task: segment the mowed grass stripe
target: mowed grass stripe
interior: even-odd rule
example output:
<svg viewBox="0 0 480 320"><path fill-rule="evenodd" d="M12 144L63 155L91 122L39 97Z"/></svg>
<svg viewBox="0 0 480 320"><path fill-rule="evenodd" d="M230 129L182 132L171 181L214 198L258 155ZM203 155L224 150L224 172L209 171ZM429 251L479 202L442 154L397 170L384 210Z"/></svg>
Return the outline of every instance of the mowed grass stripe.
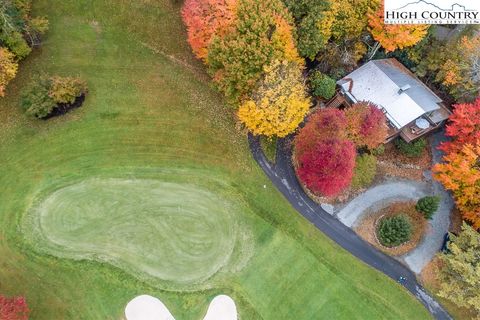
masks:
<svg viewBox="0 0 480 320"><path fill-rule="evenodd" d="M32 310L32 319L120 319L127 302L136 295L145 293L160 297L179 319L201 319L211 297L226 292L237 300L241 319L307 319L323 317L345 319L353 317L369 319L387 318L420 319L429 317L424 308L392 281L366 267L332 243L300 217L273 187L251 158L244 134L236 132L234 114L211 88L202 69L189 52L179 17L179 4L166 0L81 0L77 1L37 0L35 12L50 17L50 30L42 48L24 62L18 77L10 87L7 98L0 100L0 164L0 258L0 292L7 294L25 294ZM166 168L194 172L189 177L196 183L204 179L193 177L205 174L225 182L232 190L225 196L241 203L245 208L235 217L250 229L253 241L251 262L241 271L227 270L206 282L212 288L205 291L162 291L162 286L148 281L138 281L133 269L126 272L107 263L56 258L26 243L18 226L41 192L46 197L60 188L94 178L139 179L161 180ZM19 88L23 87L32 74L40 71L70 75L80 75L88 80L90 91L84 106L63 117L45 122L28 119L18 109ZM224 195L224 189L217 185L213 190L218 196ZM283 275L271 278L271 270L278 270ZM173 174L167 182L179 182ZM318 297L322 305L310 298ZM287 295L288 290L294 291L295 295Z"/></svg>

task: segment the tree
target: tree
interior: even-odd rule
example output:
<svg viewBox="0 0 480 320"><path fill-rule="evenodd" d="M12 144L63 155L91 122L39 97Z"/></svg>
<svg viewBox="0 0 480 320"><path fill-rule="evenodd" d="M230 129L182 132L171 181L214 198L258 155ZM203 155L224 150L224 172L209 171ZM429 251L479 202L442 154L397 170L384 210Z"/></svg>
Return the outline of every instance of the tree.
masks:
<svg viewBox="0 0 480 320"><path fill-rule="evenodd" d="M346 138L345 132L346 124L346 119L344 114L341 110L333 108L329 108L327 109L321 109L308 117L307 121L304 127L300 129L294 140L294 154L297 159L302 156L304 152L311 151L317 142L329 139L333 137L343 140Z"/></svg>
<svg viewBox="0 0 480 320"><path fill-rule="evenodd" d="M383 4L379 6L378 11L370 11L368 14L368 22L371 34L378 44L370 56L373 57L380 44L385 50L387 52L395 51L397 49L401 49L415 45L423 39L427 34L430 25L412 25L390 24L384 24L384 6Z"/></svg>
<svg viewBox="0 0 480 320"><path fill-rule="evenodd" d="M345 59L355 56L355 63L360 58L352 52L359 52L359 47L365 47L361 39L368 25L367 12L370 10L376 10L379 4L380 0L338 0L334 1L318 0L284 0L286 5L295 18L298 31L298 47L302 56L313 60L326 46L330 41L343 48L342 52L346 51ZM320 61L327 55L322 54Z"/></svg>
<svg viewBox="0 0 480 320"><path fill-rule="evenodd" d="M448 125L446 127L446 135L452 139L452 140L441 144L440 149L446 153L454 153L458 152L467 144L474 144L478 141L480 141L480 96L472 103L459 104L455 105L453 113L450 117Z"/></svg>
<svg viewBox="0 0 480 320"><path fill-rule="evenodd" d="M229 32L232 32L236 21L236 13L238 2L237 0L186 0L182 9L182 17L187 29L188 41L195 55L206 62L208 55L208 48L212 40L215 36L222 37Z"/></svg>
<svg viewBox="0 0 480 320"><path fill-rule="evenodd" d="M376 148L380 145L384 143L388 133L388 128L386 122L386 118L384 114L377 106L370 102L358 102L345 111L347 122L347 134L350 140L354 142L357 147L366 147L371 150Z"/></svg>
<svg viewBox="0 0 480 320"><path fill-rule="evenodd" d="M241 122L255 135L261 135L283 137L293 132L303 120L310 107L310 102L307 96L302 80L301 68L296 63L287 61L281 62L277 60L270 65L264 68L264 75L252 97L241 105L238 112L238 116Z"/></svg>
<svg viewBox="0 0 480 320"><path fill-rule="evenodd" d="M26 301L25 297L14 297L10 298L0 295L0 319L5 320L28 320L29 310Z"/></svg>
<svg viewBox="0 0 480 320"><path fill-rule="evenodd" d="M301 56L314 60L317 54L325 45L331 36L330 31L333 20L328 18L324 15L330 7L330 3L325 0L304 0L300 1L296 0L284 0L285 4L294 17L297 28L298 44L298 49Z"/></svg>
<svg viewBox="0 0 480 320"><path fill-rule="evenodd" d="M237 11L237 22L235 30L222 37L215 37L210 46L208 54L208 63L209 71L218 87L226 96L230 102L235 103L240 101L246 94L250 94L262 75L264 66L270 65L275 60L303 63L293 46L295 42L292 27L292 18L280 0L267 0L263 1L251 0L240 0Z"/></svg>
<svg viewBox="0 0 480 320"><path fill-rule="evenodd" d="M24 0L20 1L16 0L4 0L0 2L0 43L9 48L18 60L25 58L31 51L30 46L38 45L40 35L47 31L48 27L48 20L43 17L32 18L31 13L31 0Z"/></svg>
<svg viewBox="0 0 480 320"><path fill-rule="evenodd" d="M310 86L313 92L313 95L319 97L326 99L331 99L335 94L336 84L335 80L317 70L312 73L309 78L310 82Z"/></svg>
<svg viewBox="0 0 480 320"><path fill-rule="evenodd" d="M471 222L475 228L480 229L480 144L475 145L465 144L459 152L447 154L444 158L445 163L436 164L433 169L435 179L442 183L446 189L451 190L454 196L457 207L460 211L464 219Z"/></svg>
<svg viewBox="0 0 480 320"><path fill-rule="evenodd" d="M16 74L18 69L18 65L14 59L14 56L8 49L0 47L0 97L3 97L5 94L5 88L8 83L14 78Z"/></svg>
<svg viewBox="0 0 480 320"><path fill-rule="evenodd" d="M442 281L441 287L440 296L454 303L458 306L468 308L475 311L478 317L480 314L480 279L479 275L480 269L480 234L465 223L462 227L462 232L457 236L450 234L451 241L448 246L449 252L442 254L441 259L444 263L440 273Z"/></svg>
<svg viewBox="0 0 480 320"><path fill-rule="evenodd" d="M356 151L353 143L347 140L343 140L332 138L327 140L322 140L316 141L315 145L311 149L304 152L298 159L298 164L297 173L300 180L305 184L308 189L317 194L330 197L338 195L341 192L351 183L355 161L355 157Z"/></svg>
<svg viewBox="0 0 480 320"><path fill-rule="evenodd" d="M436 79L449 88L450 93L458 100L465 101L472 101L478 95L480 86L480 34L476 34L471 36L462 36L455 46L451 46L445 61L440 66Z"/></svg>

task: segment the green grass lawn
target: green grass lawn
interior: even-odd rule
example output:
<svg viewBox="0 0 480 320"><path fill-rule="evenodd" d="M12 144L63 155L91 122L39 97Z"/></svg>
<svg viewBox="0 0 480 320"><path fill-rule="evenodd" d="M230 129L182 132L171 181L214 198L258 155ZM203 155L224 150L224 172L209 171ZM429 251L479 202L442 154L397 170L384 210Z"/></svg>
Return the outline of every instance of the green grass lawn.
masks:
<svg viewBox="0 0 480 320"><path fill-rule="evenodd" d="M22 63L19 75L9 88L8 97L0 101L0 292L9 295L25 295L32 311L32 319L121 319L127 302L138 294L150 294L161 299L178 319L202 319L211 298L222 292L235 298L242 319L423 319L429 317L427 311L409 294L393 281L364 265L333 243L295 212L269 182L251 158L245 136L236 130L233 113L210 86L201 66L190 54L179 16L179 2L164 0L52 0L37 0L35 11L50 18L50 29L42 47ZM37 72L83 76L88 82L90 91L83 107L60 118L43 121L26 118L18 108L19 90ZM194 256L198 251L209 258Z"/></svg>

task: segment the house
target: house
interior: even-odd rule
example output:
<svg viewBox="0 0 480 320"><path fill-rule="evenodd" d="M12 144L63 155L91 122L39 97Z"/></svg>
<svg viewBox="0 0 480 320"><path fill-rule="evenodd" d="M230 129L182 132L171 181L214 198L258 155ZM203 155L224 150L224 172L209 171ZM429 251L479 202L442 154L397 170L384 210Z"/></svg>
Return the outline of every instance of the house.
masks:
<svg viewBox="0 0 480 320"><path fill-rule="evenodd" d="M359 101L369 101L377 105L385 113L389 128L389 134L387 142L399 136L409 143L442 126L448 118L451 113L440 98L423 83L411 72L394 58L370 61L337 82L339 89L336 96L327 103L327 107L347 107Z"/></svg>

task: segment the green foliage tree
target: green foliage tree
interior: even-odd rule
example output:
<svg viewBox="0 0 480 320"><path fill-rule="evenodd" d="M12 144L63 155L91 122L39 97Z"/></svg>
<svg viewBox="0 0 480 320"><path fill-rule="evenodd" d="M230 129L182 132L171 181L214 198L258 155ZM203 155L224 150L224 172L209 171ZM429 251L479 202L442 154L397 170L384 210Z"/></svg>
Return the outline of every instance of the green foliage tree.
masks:
<svg viewBox="0 0 480 320"><path fill-rule="evenodd" d="M399 138L394 141L395 145L399 151L408 157L409 157L413 158L422 156L423 152L424 152L427 145L427 141L423 138L421 138L413 142L409 143L405 142L403 139Z"/></svg>
<svg viewBox="0 0 480 320"><path fill-rule="evenodd" d="M323 49L328 41L330 36L329 32L325 32L323 27L325 23L325 13L330 7L329 1L323 0L317 1L319 0L284 0L285 4L294 17L297 28L298 42L298 49L300 54L304 57L314 60L318 52Z"/></svg>
<svg viewBox="0 0 480 320"><path fill-rule="evenodd" d="M416 204L416 210L421 213L423 214L426 219L431 219L434 214L438 209L440 201L440 197L436 196L427 196L418 200Z"/></svg>
<svg viewBox="0 0 480 320"><path fill-rule="evenodd" d="M352 187L356 189L363 188L369 186L372 182L376 174L377 166L377 161L375 156L368 154L365 154L357 156L354 172L354 175L352 181Z"/></svg>
<svg viewBox="0 0 480 320"><path fill-rule="evenodd" d="M31 15L31 0L3 0L0 4L0 43L6 46L15 55L17 59L24 59L31 51L30 45L31 46L38 44L38 36L47 31L48 27L48 20L44 17L37 17L33 18Z"/></svg>
<svg viewBox="0 0 480 320"><path fill-rule="evenodd" d="M441 259L444 263L440 273L442 281L441 288L439 295L460 307L468 308L474 311L479 318L480 315L480 234L471 227L464 223L462 227L462 232L457 236L450 234L449 252L441 255Z"/></svg>
<svg viewBox="0 0 480 320"><path fill-rule="evenodd" d="M36 117L37 118L43 118L49 115L53 110L56 106L56 102L54 100L49 94L51 83L49 79L45 77L38 77L28 86L23 90L21 97L21 106L25 111L27 115Z"/></svg>
<svg viewBox="0 0 480 320"><path fill-rule="evenodd" d="M326 99L331 99L335 94L336 84L335 80L317 70L313 72L310 76L310 85L314 96L320 97Z"/></svg>
<svg viewBox="0 0 480 320"><path fill-rule="evenodd" d="M412 231L412 227L408 217L404 214L401 214L390 217L386 217L381 219L378 226L377 231L377 236L381 244L388 247L394 247L404 243L408 241L411 237Z"/></svg>
<svg viewBox="0 0 480 320"><path fill-rule="evenodd" d="M264 66L270 65L275 60L304 63L300 57L295 46L293 20L281 0L267 0L263 1L249 0L243 0L238 4L236 29L223 37L216 37L210 45L208 53L208 63L209 71L213 76L214 80L218 87L226 96L230 102L236 103L246 94L251 93L256 84L261 78Z"/></svg>

